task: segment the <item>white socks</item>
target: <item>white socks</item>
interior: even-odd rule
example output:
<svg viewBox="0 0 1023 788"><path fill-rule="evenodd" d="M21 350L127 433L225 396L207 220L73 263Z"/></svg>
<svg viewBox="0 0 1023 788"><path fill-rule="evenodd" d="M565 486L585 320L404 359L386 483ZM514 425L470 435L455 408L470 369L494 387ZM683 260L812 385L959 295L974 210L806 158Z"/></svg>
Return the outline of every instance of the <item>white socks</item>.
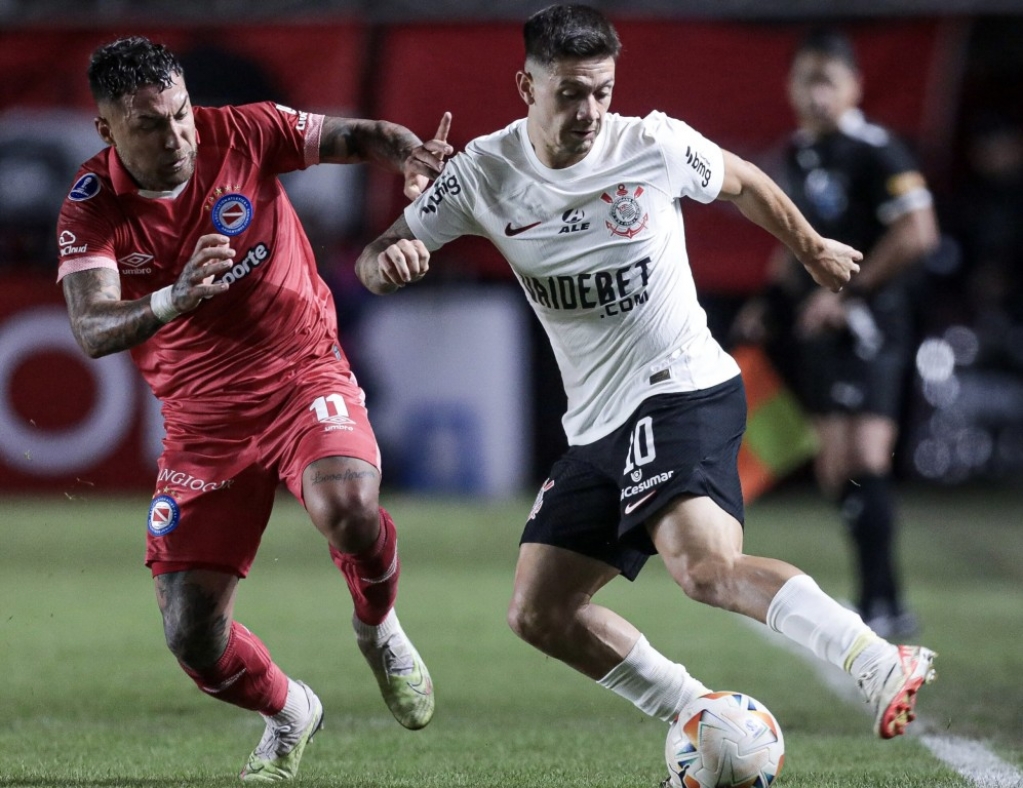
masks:
<svg viewBox="0 0 1023 788"><path fill-rule="evenodd" d="M672 662L651 647L646 638L642 635L623 661L598 681L599 685L609 689L631 702L642 711L649 715L667 722L672 721L679 711L693 699L709 692L708 688L690 675L682 665Z"/></svg>
<svg viewBox="0 0 1023 788"><path fill-rule="evenodd" d="M379 645L386 642L391 635L402 630L393 607L382 622L376 626L363 623L357 616L353 614L352 622L357 641L371 643Z"/></svg>
<svg viewBox="0 0 1023 788"><path fill-rule="evenodd" d="M822 591L813 579L806 575L796 575L783 585L769 605L766 622L769 627L810 650L817 656L855 675L862 673L871 663L886 658L895 647L877 636L854 611L848 610ZM625 659L597 682L624 698L649 715L670 722L686 704L710 691L680 664L671 662L652 647L642 634Z"/></svg>
<svg viewBox="0 0 1023 788"><path fill-rule="evenodd" d="M263 715L278 724L292 724L309 716L310 708L310 702L305 690L295 681L288 677L288 690L285 704L282 710L273 716Z"/></svg>
<svg viewBox="0 0 1023 788"><path fill-rule="evenodd" d="M857 658L867 650L873 655L879 650L873 646L890 647L885 641L881 641L854 611L848 610L822 591L813 579L806 575L798 575L788 580L777 593L768 608L766 622L769 627L812 651L817 656L851 673L862 661Z"/></svg>
<svg viewBox="0 0 1023 788"><path fill-rule="evenodd" d="M810 650L817 656L857 676L873 663L886 658L895 647L877 636L854 611L848 610L822 591L813 579L806 575L796 575L783 585L769 605L766 622L769 627ZM710 690L687 672L681 664L671 662L652 647L642 634L625 659L597 683L628 700L648 715L670 722L686 704Z"/></svg>

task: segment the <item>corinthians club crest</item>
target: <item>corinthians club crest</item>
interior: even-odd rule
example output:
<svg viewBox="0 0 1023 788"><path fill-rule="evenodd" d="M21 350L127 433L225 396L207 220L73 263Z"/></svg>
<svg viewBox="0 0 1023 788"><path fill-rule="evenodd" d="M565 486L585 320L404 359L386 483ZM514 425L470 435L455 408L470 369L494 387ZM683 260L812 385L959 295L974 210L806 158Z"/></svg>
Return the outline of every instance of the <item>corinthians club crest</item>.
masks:
<svg viewBox="0 0 1023 788"><path fill-rule="evenodd" d="M604 222L611 234L631 239L645 229L650 215L644 211L638 199L644 192L642 186L638 186L630 193L625 184L619 184L612 195L605 192L601 195L601 199L610 205L610 219Z"/></svg>

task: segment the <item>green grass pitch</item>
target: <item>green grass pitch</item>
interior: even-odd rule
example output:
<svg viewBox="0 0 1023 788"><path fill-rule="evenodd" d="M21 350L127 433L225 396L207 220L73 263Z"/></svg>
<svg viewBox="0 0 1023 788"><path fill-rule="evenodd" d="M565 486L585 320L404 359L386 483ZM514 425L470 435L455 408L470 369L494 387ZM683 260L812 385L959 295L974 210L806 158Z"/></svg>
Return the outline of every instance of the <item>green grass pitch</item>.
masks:
<svg viewBox="0 0 1023 788"><path fill-rule="evenodd" d="M307 751L297 785L363 788L654 788L663 777L664 726L585 678L517 641L504 622L521 525L530 500L497 503L385 495L384 501L398 522L403 569L398 609L401 620L432 669L438 712L428 729L413 733L398 727L385 708L350 633L351 602L320 538L292 498L281 496L255 567L239 593L236 617L261 636L282 668L314 687L326 707L325 727ZM88 493L57 498L0 497L0 787L158 788L238 785L237 772L262 732L257 716L204 697L177 667L165 646L150 577L142 564L147 498L110 498ZM976 739L1019 770L1023 767L1023 534L1019 495L1007 490L925 490L909 490L903 501L902 551L910 600L924 623L922 641L939 651L939 681L922 693L919 709L928 731ZM934 758L916 737L877 742L861 705L836 696L805 661L759 637L754 626L683 598L655 558L634 584L616 580L596 598L632 619L661 651L682 662L713 689L741 689L769 705L786 732L787 756L780 788L925 788L973 785ZM813 495L790 489L758 501L748 512L746 550L786 558L814 575L823 587L840 598L850 595L850 559L844 534L830 509Z"/></svg>

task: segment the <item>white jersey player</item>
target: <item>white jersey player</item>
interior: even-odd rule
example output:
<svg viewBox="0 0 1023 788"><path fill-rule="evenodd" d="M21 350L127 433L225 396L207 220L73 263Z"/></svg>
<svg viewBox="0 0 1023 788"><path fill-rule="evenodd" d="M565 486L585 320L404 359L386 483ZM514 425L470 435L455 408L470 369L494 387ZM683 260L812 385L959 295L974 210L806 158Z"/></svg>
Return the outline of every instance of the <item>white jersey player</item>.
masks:
<svg viewBox="0 0 1023 788"><path fill-rule="evenodd" d="M602 128L586 158L567 168L547 167L531 146L524 118L497 133L475 140L449 163L429 194L406 209L405 219L414 236L432 250L463 234L489 237L507 259L549 337L569 396L564 425L570 444L588 444L622 425L649 394L705 389L735 377L739 368L710 335L705 314L698 302L686 250L680 199L687 196L707 203L719 196L725 166L720 148L682 122L656 112L643 119L605 114Z"/></svg>
<svg viewBox="0 0 1023 788"><path fill-rule="evenodd" d="M672 720L687 703L708 690L683 667L657 652L631 623L591 598L619 573L633 580L649 555L659 553L673 578L690 598L755 618L855 676L874 712L876 733L885 739L900 735L912 719L917 690L933 676L933 652L918 646L894 646L873 633L858 616L827 596L810 577L783 561L743 554L743 513L736 457L745 426L746 400L737 367L710 336L696 296L685 250L680 198L730 200L747 217L786 244L819 284L838 292L858 270L859 251L819 235L773 181L751 164L709 142L682 122L654 113L643 119L608 114L620 45L616 31L598 11L583 5L555 5L534 14L524 25L526 62L516 79L528 116L503 131L477 140L447 164L439 179L384 234L365 249L355 265L361 281L374 293L387 294L426 275L431 251L462 234L489 237L507 259L552 341L570 403L564 422L570 445L540 489L523 532L508 619L517 635L663 720ZM437 137L446 141L447 119Z"/></svg>

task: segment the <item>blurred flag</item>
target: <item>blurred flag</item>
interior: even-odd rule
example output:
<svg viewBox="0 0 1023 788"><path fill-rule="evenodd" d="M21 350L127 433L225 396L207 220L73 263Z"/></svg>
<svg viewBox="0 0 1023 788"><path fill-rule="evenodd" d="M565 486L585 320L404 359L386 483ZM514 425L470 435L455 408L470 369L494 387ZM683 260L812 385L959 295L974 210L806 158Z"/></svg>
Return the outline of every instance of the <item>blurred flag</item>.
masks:
<svg viewBox="0 0 1023 788"><path fill-rule="evenodd" d="M740 450L738 460L740 479L745 502L749 503L814 456L818 449L817 436L810 421L793 394L786 386L761 348L753 345L742 345L731 351L741 370L746 391L748 409L747 428Z"/></svg>

